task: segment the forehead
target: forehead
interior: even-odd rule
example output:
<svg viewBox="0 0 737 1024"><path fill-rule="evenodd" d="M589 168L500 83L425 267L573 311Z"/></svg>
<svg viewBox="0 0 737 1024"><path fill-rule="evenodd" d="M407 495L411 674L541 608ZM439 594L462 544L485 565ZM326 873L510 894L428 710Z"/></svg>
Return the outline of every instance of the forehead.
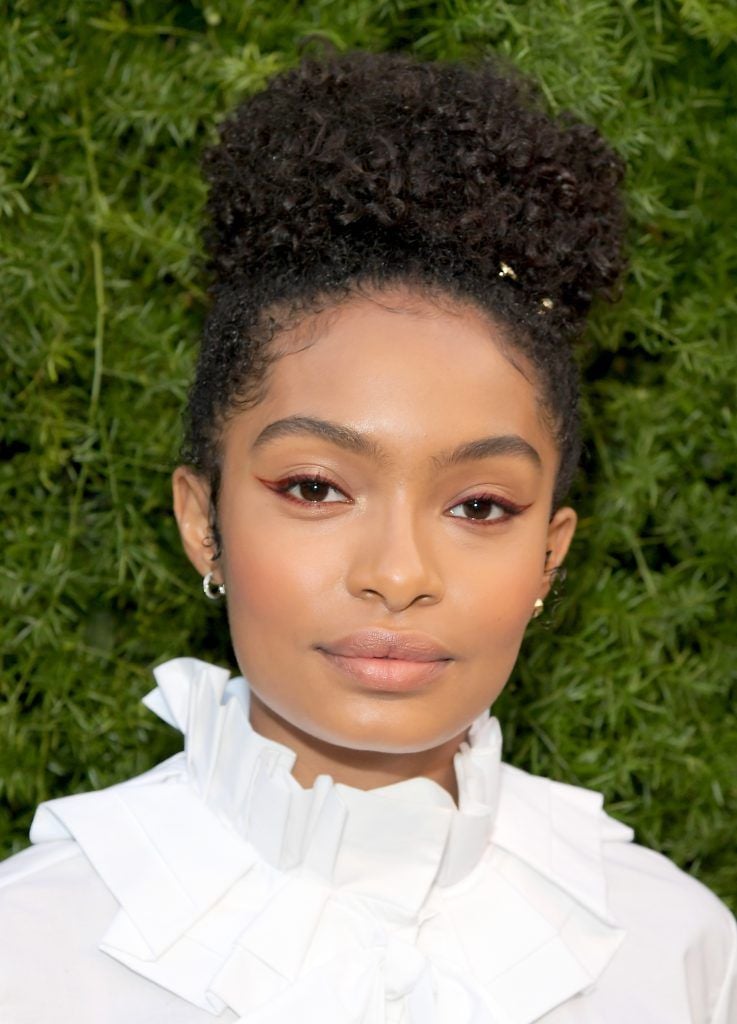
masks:
<svg viewBox="0 0 737 1024"><path fill-rule="evenodd" d="M304 318L297 326L277 336L273 342L276 358L270 369L262 402L235 417L231 427L253 439L272 421L290 416L314 417L344 424L371 436L389 459L428 456L451 445L495 434L518 434L536 448L545 462L556 463L558 453L543 415L534 371L526 359L508 343L503 331L477 310L457 304L440 303L404 290L396 290L372 297L356 297L322 313Z"/></svg>

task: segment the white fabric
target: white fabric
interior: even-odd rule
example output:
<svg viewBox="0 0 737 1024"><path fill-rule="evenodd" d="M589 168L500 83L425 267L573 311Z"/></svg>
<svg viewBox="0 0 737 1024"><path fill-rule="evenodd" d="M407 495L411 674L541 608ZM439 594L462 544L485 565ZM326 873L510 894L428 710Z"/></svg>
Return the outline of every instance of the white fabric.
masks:
<svg viewBox="0 0 737 1024"><path fill-rule="evenodd" d="M35 846L0 865L0 1020L2 1024L172 1022L195 1024L215 1019L262 1024L617 1024L737 1024L737 937L734 920L715 897L660 856L631 844L632 831L604 815L599 794L535 777L502 764L500 727L488 714L477 720L455 760L459 807L437 783L420 778L364 793L321 776L310 791L301 788L291 774L294 752L255 733L249 723L246 681L194 659L177 659L155 670L158 685L145 704L185 734L185 750L150 772L107 790L52 801L39 807L30 834Z"/></svg>

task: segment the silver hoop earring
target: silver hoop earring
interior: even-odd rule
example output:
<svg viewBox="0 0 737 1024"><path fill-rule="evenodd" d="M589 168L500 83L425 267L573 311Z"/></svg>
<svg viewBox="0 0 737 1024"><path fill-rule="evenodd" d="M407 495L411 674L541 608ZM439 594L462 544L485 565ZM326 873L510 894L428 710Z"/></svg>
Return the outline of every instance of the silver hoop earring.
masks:
<svg viewBox="0 0 737 1024"><path fill-rule="evenodd" d="M202 585L205 596L211 600L216 601L222 598L226 592L224 583L218 584L212 581L214 573L210 570L203 578Z"/></svg>

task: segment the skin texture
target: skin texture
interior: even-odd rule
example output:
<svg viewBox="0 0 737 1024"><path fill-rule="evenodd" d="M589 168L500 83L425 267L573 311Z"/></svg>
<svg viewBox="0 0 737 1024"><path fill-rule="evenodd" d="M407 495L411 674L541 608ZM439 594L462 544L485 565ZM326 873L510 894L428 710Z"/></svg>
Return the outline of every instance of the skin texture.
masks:
<svg viewBox="0 0 737 1024"><path fill-rule="evenodd" d="M566 507L549 516L559 455L540 406L532 368L506 344L501 330L473 308L398 289L356 298L306 320L274 341L280 355L270 370L265 396L255 407L235 413L224 430L221 492L218 503L222 550L213 578L225 581L232 643L240 667L253 689L251 720L255 730L296 750L295 778L307 787L322 773L365 790L418 775L428 776L456 795L452 758L473 720L496 699L509 677L536 599L548 593L551 568L562 563L575 530L576 514ZM372 689L339 668L323 649L365 627L427 634L451 656L430 682L405 692ZM179 466L173 475L174 507L185 550L200 575L213 568L208 535L208 484L189 467ZM254 444L266 427L289 416L327 421L362 435L365 451L349 450L329 438L293 428ZM538 453L539 461L518 450L441 464L441 454L492 435L516 436ZM295 475L324 478L332 487L293 485L287 495L276 491ZM490 495L525 509L513 517L495 504L463 504Z"/></svg>

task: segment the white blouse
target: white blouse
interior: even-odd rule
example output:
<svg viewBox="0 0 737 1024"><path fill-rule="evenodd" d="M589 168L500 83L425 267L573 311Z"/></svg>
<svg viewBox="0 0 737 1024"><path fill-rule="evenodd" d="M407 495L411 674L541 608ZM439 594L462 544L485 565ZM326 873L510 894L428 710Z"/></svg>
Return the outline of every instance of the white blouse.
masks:
<svg viewBox="0 0 737 1024"><path fill-rule="evenodd" d="M248 684L219 668L187 658L168 662L154 671L158 685L144 703L185 735L185 750L143 775L102 791L53 800L39 807L30 832L33 846L0 865L0 1021L4 1024L149 1024L204 1024L211 1020L257 1024L714 1024L737 1024L737 930L732 915L709 891L662 856L632 844L632 830L605 815L599 794L527 774L501 763L501 737L497 720L482 715L455 757L459 807L439 785L422 777L366 792L321 777L306 791L291 776L295 753L256 734L248 723Z"/></svg>

